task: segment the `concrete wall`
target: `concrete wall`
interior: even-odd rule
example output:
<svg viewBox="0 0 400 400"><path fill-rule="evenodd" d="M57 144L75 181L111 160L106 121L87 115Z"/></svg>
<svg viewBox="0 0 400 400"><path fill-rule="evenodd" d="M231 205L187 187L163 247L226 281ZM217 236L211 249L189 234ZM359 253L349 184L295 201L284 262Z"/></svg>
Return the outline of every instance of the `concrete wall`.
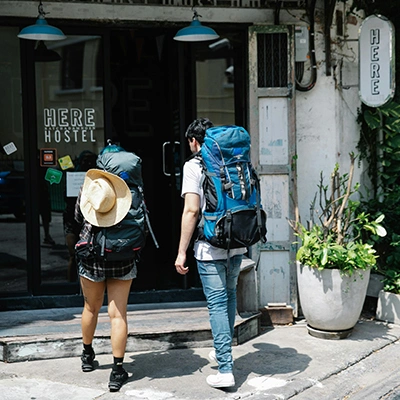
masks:
<svg viewBox="0 0 400 400"><path fill-rule="evenodd" d="M296 117L298 168L298 191L300 211L303 224L310 218L310 204L317 190L321 170L328 184L330 173L337 162L343 174L348 171L350 161L349 154L352 150L357 154L356 148L359 138L359 127L356 121L358 110L361 104L358 94L358 28L362 20L358 17L351 15L344 24L344 36L336 36L337 28L335 18L331 30L331 50L332 54L330 76L326 75L325 42L323 32L323 9L318 8L316 32L316 57L318 65L318 74L316 86L309 92L296 92ZM365 168L363 162L360 168L356 168L353 183L361 182ZM338 8L343 10L343 15L347 16L343 3L339 3ZM319 1L317 6L321 7L323 2Z"/></svg>

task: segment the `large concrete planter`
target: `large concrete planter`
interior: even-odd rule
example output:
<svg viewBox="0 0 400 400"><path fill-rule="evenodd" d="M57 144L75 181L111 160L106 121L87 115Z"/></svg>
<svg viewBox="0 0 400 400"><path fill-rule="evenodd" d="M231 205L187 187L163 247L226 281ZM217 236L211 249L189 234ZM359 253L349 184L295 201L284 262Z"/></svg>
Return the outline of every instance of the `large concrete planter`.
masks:
<svg viewBox="0 0 400 400"><path fill-rule="evenodd" d="M381 290L379 294L376 313L376 319L396 324L400 324L400 295L399 295Z"/></svg>
<svg viewBox="0 0 400 400"><path fill-rule="evenodd" d="M307 323L309 333L314 336L329 339L342 339L350 336L352 331L360 316L365 299L371 270L359 271L351 277L341 275L339 270L332 269L328 269L320 271L314 268L310 268L297 263L297 272L299 296L302 311Z"/></svg>

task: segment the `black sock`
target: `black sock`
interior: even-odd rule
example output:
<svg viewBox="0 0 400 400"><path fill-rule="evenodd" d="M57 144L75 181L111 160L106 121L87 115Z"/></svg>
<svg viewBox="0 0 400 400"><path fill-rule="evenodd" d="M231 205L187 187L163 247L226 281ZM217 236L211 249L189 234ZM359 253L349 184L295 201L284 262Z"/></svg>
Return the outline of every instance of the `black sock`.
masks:
<svg viewBox="0 0 400 400"><path fill-rule="evenodd" d="M123 357L114 357L114 359L113 370L116 371L121 372L123 369Z"/></svg>
<svg viewBox="0 0 400 400"><path fill-rule="evenodd" d="M83 344L84 350L86 354L93 354L94 352L92 345L93 344Z"/></svg>

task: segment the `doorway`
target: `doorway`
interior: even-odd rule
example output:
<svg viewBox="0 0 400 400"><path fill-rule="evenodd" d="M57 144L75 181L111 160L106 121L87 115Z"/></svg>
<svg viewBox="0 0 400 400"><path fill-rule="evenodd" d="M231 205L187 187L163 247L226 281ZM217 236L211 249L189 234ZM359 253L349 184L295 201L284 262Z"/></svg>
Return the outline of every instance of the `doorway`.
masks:
<svg viewBox="0 0 400 400"><path fill-rule="evenodd" d="M180 196L180 152L178 70L178 54L171 37L172 33L164 30L145 29L137 30L116 30L111 32L110 37L111 130L113 142L119 143L125 150L135 152L142 160L142 168L146 203L149 210L151 223L159 248L155 244L149 235L138 266L138 275L132 285L132 290L165 290L182 288L184 283L175 271L174 262L176 255L181 205Z"/></svg>
<svg viewBox="0 0 400 400"><path fill-rule="evenodd" d="M20 278L11 272L20 268L9 263L10 277L18 280L13 287L37 296L43 295L60 297L57 304L63 303L60 295L80 293L77 277L68 275L68 263L69 257L64 218L65 211L74 196L84 173L80 163L82 153L97 154L109 139L140 156L142 160L145 197L152 225L159 247L149 237L138 267L138 276L132 284L132 293L143 293L142 301L154 301L154 293L159 293L156 301L177 301L190 298L186 294L192 289L201 294L201 285L194 260L188 251L189 274L185 276L177 274L174 266L180 233L180 223L183 201L180 195L182 165L191 152L184 136L187 125L197 117L209 117L215 125L230 124L246 125L246 65L247 28L235 24L236 27L218 28L221 38L213 42L182 43L172 40L177 29L168 27L146 27L135 29L108 27L82 31L78 28L64 29L68 40L45 44L50 51L58 53L60 57L52 60L36 59L37 44L31 41L21 42L21 53L24 61L21 73L23 91L25 163L21 165L28 205L24 217L26 224L18 221L21 238L26 233L25 275ZM11 295L17 291L11 288L7 277L3 277L0 295ZM46 238L47 221L49 225L51 238ZM47 219L43 220L43 206L46 205Z"/></svg>
<svg viewBox="0 0 400 400"><path fill-rule="evenodd" d="M159 245L158 250L150 238L142 254L138 269L138 278L133 282L132 290L162 290L200 288L201 284L197 272L195 261L188 250L190 273L186 276L177 275L174 265L180 234L180 224L183 202L180 195L181 185L181 168L186 158L190 155L188 145L184 135L187 126L195 117L208 117L217 125L236 123L235 68L240 72L242 68L239 49L243 52L243 41L239 33L226 31L219 41L184 44L172 40L176 30L137 29L112 31L110 36L112 133L114 140L127 150L135 152L142 158L145 195L153 228ZM241 113L244 107L238 107L239 120L243 118Z"/></svg>

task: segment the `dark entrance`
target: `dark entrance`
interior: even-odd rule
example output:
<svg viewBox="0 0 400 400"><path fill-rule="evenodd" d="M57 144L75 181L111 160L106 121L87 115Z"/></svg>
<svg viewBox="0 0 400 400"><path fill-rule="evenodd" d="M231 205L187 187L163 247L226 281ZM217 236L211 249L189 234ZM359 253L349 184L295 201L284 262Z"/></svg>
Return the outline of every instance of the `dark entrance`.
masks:
<svg viewBox="0 0 400 400"><path fill-rule="evenodd" d="M182 116L179 109L179 98L178 49L172 38L172 32L149 30L123 30L111 32L110 43L110 56L112 136L122 147L139 155L143 161L143 175L145 187L145 194L153 229L159 245L157 250L150 236L138 267L138 277L131 286L133 290L154 290L183 288L185 285L182 278L175 271L174 264L179 236L179 228L181 208L180 189L180 136L179 121Z"/></svg>
<svg viewBox="0 0 400 400"><path fill-rule="evenodd" d="M17 248L4 244L0 251L8 257L2 257L1 268L8 273L1 274L0 299L9 308L17 307L54 306L73 304L73 295L79 294L79 282L67 276L68 252L63 223L67 189L73 187L79 180L66 172L82 172L62 167L62 163L72 162L75 166L82 151L99 152L109 138L117 142L128 151L133 151L142 158L146 200L154 232L159 245L157 250L150 236L138 268L138 277L132 284L133 301L141 302L194 300L203 298L194 260L189 259L191 273L184 277L177 274L174 266L180 231L180 220L183 202L180 196L181 180L181 167L189 152L184 133L188 124L196 117L208 116L215 124L244 124L246 117L245 64L246 28L235 26L235 28L218 28L221 39L211 43L180 43L173 40L176 28L98 29L84 32L78 28L63 29L69 38L65 41L46 44L50 50L59 53L61 59L51 61L35 58L35 42L15 40L16 54L21 53L21 84L23 95L21 122L23 126L23 145L17 145L18 151L13 154L13 164L20 177L21 188L19 192L26 208L23 216L12 210L7 210L0 220L0 235L26 239L26 249L19 264L14 264ZM47 209L50 213L50 233L55 243L45 240L45 226L42 214L44 193L47 199ZM10 44L19 29L10 29L4 37L4 43ZM18 140L19 131L5 139L6 143ZM86 121L90 127L76 127L76 121ZM47 166L44 158L53 155L53 163ZM19 86L14 84L15 93L11 98L18 99ZM3 122L12 117L5 112ZM27 300L23 306L20 299L25 296ZM16 298L14 306L10 298Z"/></svg>

